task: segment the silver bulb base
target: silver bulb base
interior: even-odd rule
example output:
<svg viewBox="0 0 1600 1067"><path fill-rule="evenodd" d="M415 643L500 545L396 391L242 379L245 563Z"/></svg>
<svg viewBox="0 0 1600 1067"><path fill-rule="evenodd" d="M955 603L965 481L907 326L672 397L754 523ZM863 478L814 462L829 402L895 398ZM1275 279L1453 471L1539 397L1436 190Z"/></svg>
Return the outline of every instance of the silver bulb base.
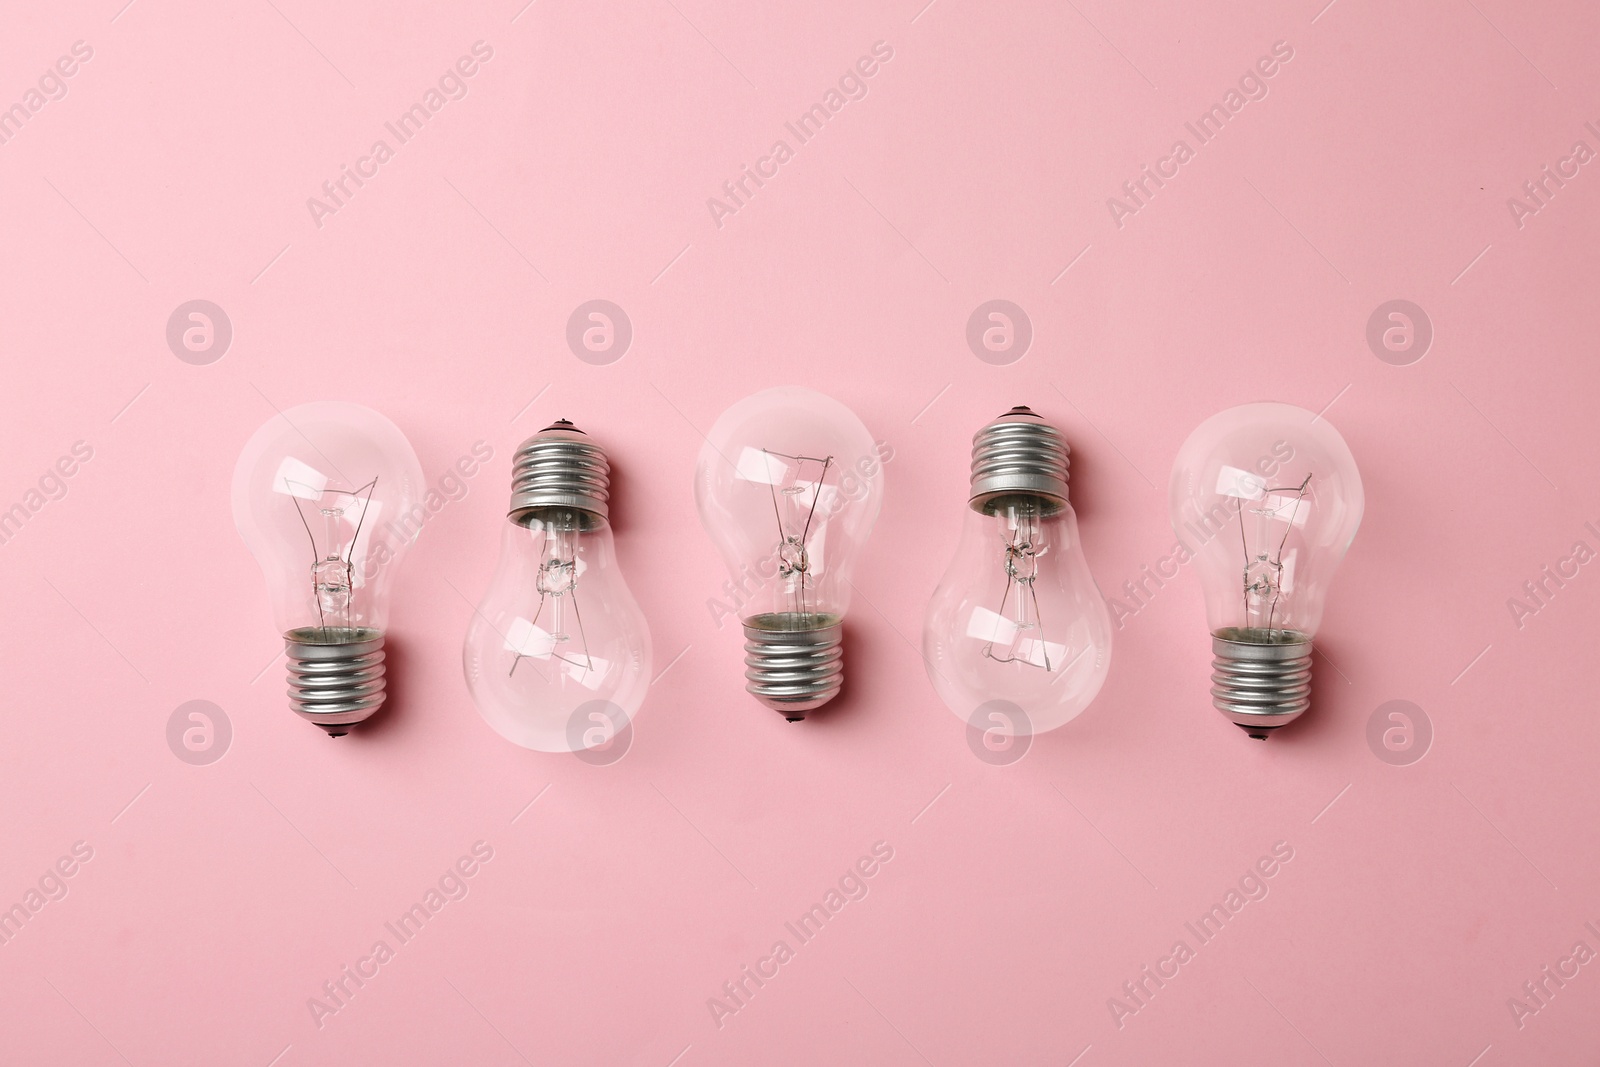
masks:
<svg viewBox="0 0 1600 1067"><path fill-rule="evenodd" d="M337 738L349 732L350 728L368 718L383 704L386 695L384 631L372 628L305 627L285 633L290 705L293 712Z"/></svg>
<svg viewBox="0 0 1600 1067"><path fill-rule="evenodd" d="M842 623L837 616L791 613L769 613L744 619L747 691L768 707L780 712L790 722L804 721L806 713L831 701L842 689L843 673Z"/></svg>
<svg viewBox="0 0 1600 1067"><path fill-rule="evenodd" d="M1213 705L1254 739L1267 739L1271 732L1297 719L1309 708L1313 644L1309 637L1296 631L1226 628L1213 632Z"/></svg>
<svg viewBox="0 0 1600 1067"><path fill-rule="evenodd" d="M608 518L609 464L605 451L567 420L559 420L521 444L514 457L512 493L508 515L511 520L525 526L560 512L575 513L597 526Z"/></svg>
<svg viewBox="0 0 1600 1067"><path fill-rule="evenodd" d="M1016 501L1043 505L1046 514L1060 511L1068 503L1069 449L1061 432L1027 407L1019 405L978 431L973 439L969 506L982 513L992 513Z"/></svg>

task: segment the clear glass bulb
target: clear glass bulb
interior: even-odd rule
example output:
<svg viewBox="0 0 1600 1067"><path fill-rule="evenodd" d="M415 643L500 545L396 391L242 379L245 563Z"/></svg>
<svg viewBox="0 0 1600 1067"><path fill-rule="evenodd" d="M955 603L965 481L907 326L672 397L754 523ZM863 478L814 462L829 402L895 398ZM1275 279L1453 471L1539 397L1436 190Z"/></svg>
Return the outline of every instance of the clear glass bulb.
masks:
<svg viewBox="0 0 1600 1067"><path fill-rule="evenodd" d="M630 724L648 691L652 656L648 625L618 566L608 514L609 465L603 451L569 423L561 420L524 443L516 454L511 512L503 529L500 559L488 590L470 622L462 654L468 687L481 716L503 737L523 747L545 752L575 752L609 746Z"/></svg>
<svg viewBox="0 0 1600 1067"><path fill-rule="evenodd" d="M1171 524L1193 561L1203 586L1214 651L1213 697L1216 707L1255 738L1291 721L1309 708L1311 644L1320 624L1330 583L1360 524L1364 506L1363 482L1344 438L1325 420L1303 409L1280 403L1254 403L1228 409L1206 420L1187 438L1175 461L1170 487Z"/></svg>
<svg viewBox="0 0 1600 1067"><path fill-rule="evenodd" d="M995 725L1016 736L1053 730L1078 716L1096 697L1109 671L1112 634L1110 613L1087 565L1073 510L1066 497L1067 448L1058 431L1025 407L1016 408L982 430L974 438L973 490L956 554L926 608L922 648L929 678L942 700L961 720L983 731Z"/></svg>
<svg viewBox="0 0 1600 1067"><path fill-rule="evenodd" d="M888 457L855 414L838 401L808 388L788 386L766 390L735 403L717 419L701 452L696 472L696 496L703 524L716 543L732 576L728 589L741 616L745 630L748 691L793 722L836 696L842 684L841 624L851 599L851 572L878 516L883 494L883 463Z"/></svg>
<svg viewBox="0 0 1600 1067"><path fill-rule="evenodd" d="M268 420L247 442L234 471L232 499L235 524L266 576L275 621L286 642L292 709L336 737L370 716L382 703L385 695L384 646L394 577L399 563L419 533L426 514L422 502L426 489L418 457L401 431L379 412L349 402L315 402L287 410Z"/></svg>

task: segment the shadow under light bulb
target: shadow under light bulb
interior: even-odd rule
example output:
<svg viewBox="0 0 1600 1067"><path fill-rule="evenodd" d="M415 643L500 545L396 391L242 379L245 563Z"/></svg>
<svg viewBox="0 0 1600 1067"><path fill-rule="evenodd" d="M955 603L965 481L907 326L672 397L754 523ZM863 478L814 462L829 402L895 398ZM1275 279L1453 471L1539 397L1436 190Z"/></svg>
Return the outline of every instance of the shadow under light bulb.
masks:
<svg viewBox="0 0 1600 1067"><path fill-rule="evenodd" d="M385 642L393 581L399 562L415 540L425 515L421 505L426 489L420 464L407 438L389 419L367 407L344 402L313 402L274 415L249 439L236 465L231 491L235 525L265 573L275 620L286 642L290 705L295 712L337 738L372 715L386 699Z"/></svg>
<svg viewBox="0 0 1600 1067"><path fill-rule="evenodd" d="M983 428L973 438L970 496L957 552L929 603L924 621L923 652L930 681L949 709L971 726L986 730L992 717L1004 718L1011 734L1031 734L1055 729L1079 715L1098 694L1110 668L1112 617L1087 565L1068 493L1069 450L1059 431L1027 407L1018 406Z"/></svg>
<svg viewBox="0 0 1600 1067"><path fill-rule="evenodd" d="M882 455L859 417L837 400L807 388L788 386L765 390L735 403L718 418L701 450L696 473L696 497L703 524L718 547L733 578L725 588L741 616L745 637L747 691L794 723L838 695L843 681L842 623L851 597L851 570L877 519L883 494Z"/></svg>
<svg viewBox="0 0 1600 1067"><path fill-rule="evenodd" d="M1171 519L1178 538L1191 551L1204 591L1214 655L1212 696L1215 707L1255 739L1300 717L1309 707L1312 649L1331 581L1360 524L1364 506L1363 486L1354 458L1342 437L1327 421L1303 409L1282 403L1254 403L1228 409L1201 423L1180 448L1170 482Z"/></svg>
<svg viewBox="0 0 1600 1067"><path fill-rule="evenodd" d="M522 747L545 752L576 752L606 745L629 724L642 704L650 682L652 653L649 627L618 566L608 512L610 469L605 452L569 421L559 420L521 444L514 458L512 494L499 561L489 588L470 623L462 652L468 687L480 714L497 733Z"/></svg>

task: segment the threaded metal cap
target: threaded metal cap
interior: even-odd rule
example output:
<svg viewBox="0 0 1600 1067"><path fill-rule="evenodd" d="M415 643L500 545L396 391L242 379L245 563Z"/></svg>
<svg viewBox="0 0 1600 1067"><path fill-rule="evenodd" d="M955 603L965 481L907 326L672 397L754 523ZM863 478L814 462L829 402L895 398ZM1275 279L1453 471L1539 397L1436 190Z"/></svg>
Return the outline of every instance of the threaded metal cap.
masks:
<svg viewBox="0 0 1600 1067"><path fill-rule="evenodd" d="M512 494L508 516L513 521L525 526L549 509L580 511L601 520L608 518L609 465L605 452L569 421L560 419L521 444L514 457Z"/></svg>
<svg viewBox="0 0 1600 1067"><path fill-rule="evenodd" d="M744 620L747 691L791 722L803 721L806 713L832 700L842 689L843 669L842 624L837 616L774 613L754 616Z"/></svg>
<svg viewBox="0 0 1600 1067"><path fill-rule="evenodd" d="M1272 731L1295 720L1309 708L1313 644L1308 636L1292 631L1273 630L1268 641L1268 631L1226 628L1213 633L1213 705L1254 739L1266 739Z"/></svg>
<svg viewBox="0 0 1600 1067"><path fill-rule="evenodd" d="M977 432L973 439L970 507L981 512L992 513L1007 500L1021 497L1045 501L1051 511L1060 510L1068 501L1069 449L1060 431L1026 406L1017 406Z"/></svg>
<svg viewBox="0 0 1600 1067"><path fill-rule="evenodd" d="M383 704L386 694L384 631L370 628L305 627L285 633L290 703L292 711L336 737L345 735L352 726L369 718Z"/></svg>

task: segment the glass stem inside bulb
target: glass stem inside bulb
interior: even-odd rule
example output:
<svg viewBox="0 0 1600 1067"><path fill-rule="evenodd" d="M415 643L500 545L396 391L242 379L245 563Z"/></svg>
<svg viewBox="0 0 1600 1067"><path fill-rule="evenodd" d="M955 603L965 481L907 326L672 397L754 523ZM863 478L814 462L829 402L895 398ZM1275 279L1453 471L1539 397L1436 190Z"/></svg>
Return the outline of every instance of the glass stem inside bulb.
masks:
<svg viewBox="0 0 1600 1067"><path fill-rule="evenodd" d="M588 646L578 600L579 564L582 553L584 518L576 512L555 511L529 522L530 531L542 541L536 584L539 600L531 623L538 640L533 654L571 664L581 671L592 670L594 665ZM520 651L514 657L508 673L514 675L519 664L528 654Z"/></svg>
<svg viewBox="0 0 1600 1067"><path fill-rule="evenodd" d="M1005 642L991 641L983 647L983 655L999 662L1017 663L1050 671L1052 666L1044 631L1035 583L1038 575L1039 555L1048 549L1039 536L1040 508L1035 500L1008 504L998 511L1005 526L1001 557L1006 582L995 614L1011 624L1010 640Z"/></svg>

